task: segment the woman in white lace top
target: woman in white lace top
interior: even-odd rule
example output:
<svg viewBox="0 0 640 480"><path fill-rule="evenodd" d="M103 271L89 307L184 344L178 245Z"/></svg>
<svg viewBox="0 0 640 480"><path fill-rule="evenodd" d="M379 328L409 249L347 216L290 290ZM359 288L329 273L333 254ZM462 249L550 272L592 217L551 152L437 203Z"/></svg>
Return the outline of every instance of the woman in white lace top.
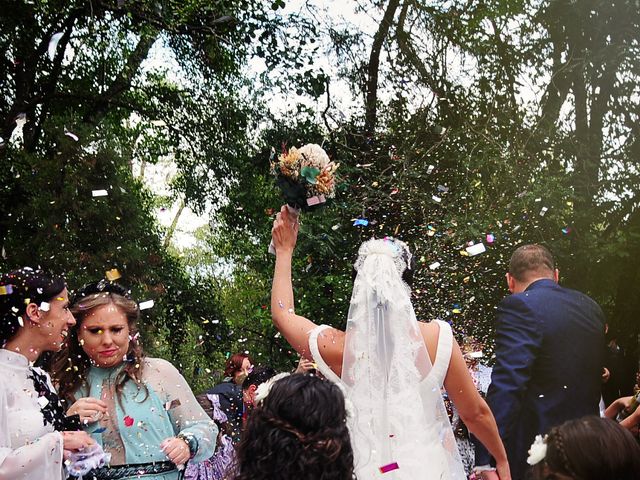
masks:
<svg viewBox="0 0 640 480"><path fill-rule="evenodd" d="M59 350L65 340L68 329L76 323L68 308L69 300L64 280L37 270L25 267L2 276L0 280L0 479L41 480L61 480L65 478L64 459L65 454L96 443L85 433L80 431L63 431L72 427L66 417L47 373L33 365L42 352Z"/></svg>
<svg viewBox="0 0 640 480"><path fill-rule="evenodd" d="M502 480L510 480L508 463L493 415L475 388L458 345L452 337L450 326L444 322L421 323L417 321L411 304L409 287L403 279L411 268L411 254L405 244L390 238L365 242L360 248L346 331L326 326L318 326L309 319L296 314L291 279L291 264L299 226L284 206L274 222L272 237L276 252L276 261L271 301L272 317L275 326L300 354L315 361L319 371L329 379L342 386L348 399L354 404L355 414L349 421L355 460L356 476L361 480L378 478L410 480L425 479L466 480L440 393L443 384L468 427L496 458L498 474Z"/></svg>

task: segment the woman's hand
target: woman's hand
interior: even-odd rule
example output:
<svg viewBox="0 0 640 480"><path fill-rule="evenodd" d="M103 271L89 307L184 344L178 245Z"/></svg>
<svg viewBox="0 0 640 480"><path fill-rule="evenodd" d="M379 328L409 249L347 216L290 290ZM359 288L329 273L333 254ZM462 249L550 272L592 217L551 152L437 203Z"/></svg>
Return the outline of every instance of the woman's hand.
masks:
<svg viewBox="0 0 640 480"><path fill-rule="evenodd" d="M80 421L84 424L92 423L99 420L107 411L107 404L101 400L91 397L84 397L76 401L67 411L67 415L71 416L76 414L80 416Z"/></svg>
<svg viewBox="0 0 640 480"><path fill-rule="evenodd" d="M63 432L62 431L64 456L67 458L69 453L80 450L95 444L96 443L86 432L82 431L67 431Z"/></svg>
<svg viewBox="0 0 640 480"><path fill-rule="evenodd" d="M190 459L191 455L188 444L183 439L176 437L170 437L163 441L160 446L162 451L167 455L168 459L176 465L183 465Z"/></svg>
<svg viewBox="0 0 640 480"><path fill-rule="evenodd" d="M277 214L273 224L272 233L272 238L276 254L280 252L293 252L296 244L299 226L298 218L294 218L289 212L286 205L281 207L281 211Z"/></svg>
<svg viewBox="0 0 640 480"><path fill-rule="evenodd" d="M496 471L500 480L511 480L510 470L509 466L508 461L505 460L504 462L497 462L496 465Z"/></svg>

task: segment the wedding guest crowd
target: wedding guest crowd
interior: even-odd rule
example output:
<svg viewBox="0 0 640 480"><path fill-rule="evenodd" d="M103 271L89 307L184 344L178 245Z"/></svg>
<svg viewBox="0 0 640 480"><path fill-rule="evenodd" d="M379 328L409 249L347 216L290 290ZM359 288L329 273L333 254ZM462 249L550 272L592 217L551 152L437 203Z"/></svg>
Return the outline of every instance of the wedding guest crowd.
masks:
<svg viewBox="0 0 640 480"><path fill-rule="evenodd" d="M94 453L101 460L88 470L87 478L106 479L192 480L305 479L317 480L430 479L630 480L640 478L640 447L636 439L640 420L640 395L626 395L609 402L605 419L597 417L603 369L620 350L611 342L605 359L604 316L599 306L584 294L558 286L559 275L552 254L542 245L524 245L513 253L506 278L510 294L497 307L495 364L493 369L481 363L483 346L469 338L460 349L447 322L417 322L409 294L415 263L407 244L391 237L370 240L360 246L346 331L317 324L296 314L291 279L291 262L298 232L298 222L283 208L274 223L272 236L276 257L271 307L274 324L302 358L293 374L278 374L269 366L255 366L247 353L232 354L226 362L223 382L195 398L184 378L169 361L145 357L138 334L139 306L123 286L103 280L84 285L70 301L64 279L25 267L0 277L0 480L64 480ZM33 366L44 352L53 352L52 380L44 370ZM440 392L451 402L452 427ZM624 390L618 383L608 389L618 395Z"/></svg>

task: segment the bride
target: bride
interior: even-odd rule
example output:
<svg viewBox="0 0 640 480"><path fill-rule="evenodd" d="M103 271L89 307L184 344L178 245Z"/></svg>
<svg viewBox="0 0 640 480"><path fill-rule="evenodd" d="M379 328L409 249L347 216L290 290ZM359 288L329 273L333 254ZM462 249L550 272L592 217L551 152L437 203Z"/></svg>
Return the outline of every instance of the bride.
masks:
<svg viewBox="0 0 640 480"><path fill-rule="evenodd" d="M509 466L493 415L475 388L460 350L447 323L439 321L425 323L417 321L410 299L410 291L406 281L411 273L411 255L406 244L391 238L367 241L361 245L355 267L357 272L345 331L314 323L306 318L295 314L291 275L291 261L297 238L298 224L283 206L274 223L272 233L276 254L276 261L271 301L272 317L275 326L300 354L316 363L319 371L328 379L342 386L355 411L349 420L356 475L359 480L379 478L403 480L427 479L466 480L441 395L443 385L469 430L486 446L497 462L497 472L486 472L487 478L510 480Z"/></svg>

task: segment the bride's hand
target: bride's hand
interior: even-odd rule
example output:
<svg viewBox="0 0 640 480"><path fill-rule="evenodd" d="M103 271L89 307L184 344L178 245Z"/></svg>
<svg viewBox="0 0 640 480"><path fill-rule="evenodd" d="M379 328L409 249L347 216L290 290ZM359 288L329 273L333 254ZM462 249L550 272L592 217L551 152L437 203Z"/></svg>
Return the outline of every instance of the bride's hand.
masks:
<svg viewBox="0 0 640 480"><path fill-rule="evenodd" d="M293 217L289 212L286 206L282 206L274 221L272 231L272 238L276 253L285 252L292 252L294 249L296 244L299 226L298 219Z"/></svg>

